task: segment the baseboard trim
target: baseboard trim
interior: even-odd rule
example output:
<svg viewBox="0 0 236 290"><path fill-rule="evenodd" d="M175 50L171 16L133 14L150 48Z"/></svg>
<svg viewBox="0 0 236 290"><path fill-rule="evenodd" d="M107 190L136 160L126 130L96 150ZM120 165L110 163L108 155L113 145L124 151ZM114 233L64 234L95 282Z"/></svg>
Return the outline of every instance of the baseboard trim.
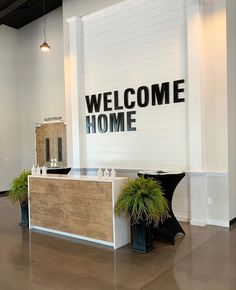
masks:
<svg viewBox="0 0 236 290"><path fill-rule="evenodd" d="M0 197L3 197L8 196L8 192L10 191L0 191Z"/></svg>
<svg viewBox="0 0 236 290"><path fill-rule="evenodd" d="M195 226L199 226L203 227L207 225L207 221L205 220L190 219L190 224Z"/></svg>
<svg viewBox="0 0 236 290"><path fill-rule="evenodd" d="M235 216L232 220L231 218L229 225L230 224L231 227L235 222L236 224L236 218Z"/></svg>
<svg viewBox="0 0 236 290"><path fill-rule="evenodd" d="M224 227L229 227L229 223L228 221L218 220L213 219L209 219L208 221L207 219L207 224L210 225L212 225Z"/></svg>
<svg viewBox="0 0 236 290"><path fill-rule="evenodd" d="M175 216L177 220L181 222L185 222L189 223L190 222L190 218L183 216L175 215L177 216Z"/></svg>

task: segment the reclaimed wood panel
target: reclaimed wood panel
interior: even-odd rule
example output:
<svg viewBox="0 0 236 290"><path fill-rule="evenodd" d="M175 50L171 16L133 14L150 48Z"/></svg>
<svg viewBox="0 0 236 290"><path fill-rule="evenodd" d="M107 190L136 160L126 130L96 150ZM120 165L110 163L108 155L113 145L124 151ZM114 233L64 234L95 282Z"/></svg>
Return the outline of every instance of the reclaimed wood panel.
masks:
<svg viewBox="0 0 236 290"><path fill-rule="evenodd" d="M43 227L49 228L53 228L61 231L65 231L67 222L65 219L64 200L65 196L64 192L65 192L64 180L58 180L42 178L30 178L30 201L31 213L30 211L31 224Z"/></svg>
<svg viewBox="0 0 236 290"><path fill-rule="evenodd" d="M66 184L67 191L69 192L70 196L74 196L78 197L79 196L84 199L93 199L112 201L112 197L111 193L112 189L112 185L111 183L94 181L79 181L80 182L80 186L78 188L78 182L77 180L68 180Z"/></svg>
<svg viewBox="0 0 236 290"><path fill-rule="evenodd" d="M30 211L31 225L67 232L73 234L106 241L113 242L113 228L112 205L112 183L93 181L69 180L63 180L50 178L35 178L29 177L30 199Z"/></svg>

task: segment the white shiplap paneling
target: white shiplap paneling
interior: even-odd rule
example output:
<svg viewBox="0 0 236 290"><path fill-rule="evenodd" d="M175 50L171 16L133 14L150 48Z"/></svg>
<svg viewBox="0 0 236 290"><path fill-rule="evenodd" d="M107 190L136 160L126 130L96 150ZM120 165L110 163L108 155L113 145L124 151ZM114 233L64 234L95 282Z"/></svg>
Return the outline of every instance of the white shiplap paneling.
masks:
<svg viewBox="0 0 236 290"><path fill-rule="evenodd" d="M85 167L107 167L140 169L144 168L151 169L187 170L186 102L173 105L172 81L180 79L186 79L186 27L185 0L164 0L128 0L83 18L84 37L83 41L84 65L83 77L84 81L84 94L89 95L118 90L120 104L123 104L123 93L126 88L131 87L137 91L138 87L144 85L150 88L152 84L170 81L170 105L150 106L143 108L135 107L135 126L137 130L133 132L113 132L90 134L85 134L86 162ZM87 110L83 115L88 115ZM186 101L188 96L184 94ZM135 96L131 99L135 100Z"/></svg>

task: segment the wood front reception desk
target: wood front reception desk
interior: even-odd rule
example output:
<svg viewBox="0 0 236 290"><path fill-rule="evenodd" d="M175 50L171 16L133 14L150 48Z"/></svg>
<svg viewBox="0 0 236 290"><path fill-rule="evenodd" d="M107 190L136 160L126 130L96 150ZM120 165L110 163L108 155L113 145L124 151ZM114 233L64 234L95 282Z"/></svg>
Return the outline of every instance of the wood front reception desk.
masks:
<svg viewBox="0 0 236 290"><path fill-rule="evenodd" d="M111 246L115 249L120 247L130 242L130 228L128 219L114 215L114 205L127 178L116 178L112 180L104 180L89 176L62 176L49 174L45 176L29 176L28 182L29 186L29 225L30 229L35 229L71 237L99 243Z"/></svg>

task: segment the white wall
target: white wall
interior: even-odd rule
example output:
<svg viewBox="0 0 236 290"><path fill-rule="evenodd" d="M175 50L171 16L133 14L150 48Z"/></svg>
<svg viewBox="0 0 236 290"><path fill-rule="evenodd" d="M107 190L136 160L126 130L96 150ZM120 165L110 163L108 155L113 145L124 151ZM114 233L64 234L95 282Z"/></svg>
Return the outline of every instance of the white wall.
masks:
<svg viewBox="0 0 236 290"><path fill-rule="evenodd" d="M203 91L205 103L204 102L205 124L205 143L206 161L205 159L206 171L211 174L206 174L207 197L212 198L213 204L208 206L208 223L217 224L217 221L224 223L229 222L229 209L228 168L228 117L227 66L227 46L226 23L226 1L219 0L215 1L204 1L203 10L204 44L204 65L203 69L204 83L204 91Z"/></svg>
<svg viewBox="0 0 236 290"><path fill-rule="evenodd" d="M119 104L124 106L124 89L129 88L135 89L135 93L130 99L136 102L136 106L130 110L124 109L116 111L114 107L114 98L113 94L109 97L112 101L109 106L113 110L105 113L102 105L99 113L90 113L86 110L79 113L83 115L83 128L87 127L84 120L86 115L90 117L94 115L105 114L109 120L109 113L125 112L125 132L114 132L98 133L84 134L86 151L82 153L86 155L85 167L108 167L142 169L186 170L188 166L187 161L187 134L186 105L187 97L186 92L180 94L180 98L185 98L185 102L173 103L173 81L186 79L186 17L184 1L164 1L138 0L134 1L126 1L82 18L83 24L83 48L84 72L80 75L84 80L84 90L79 94L85 104L85 95L89 95L118 90L119 94ZM151 106L151 84L162 84L164 82L170 82L170 104ZM146 108L140 108L137 104L137 89L141 86L149 87L150 103ZM133 116L135 131L131 132L126 130L126 114L130 111L136 112ZM179 87L186 89L186 83Z"/></svg>
<svg viewBox="0 0 236 290"><path fill-rule="evenodd" d="M46 117L62 116L65 121L64 81L63 42L63 25L62 8L59 8L46 15L46 26L47 40L51 47L50 52L44 53L39 48L43 41L43 17L27 25L19 30L18 56L18 95L21 102L21 134L22 148L21 152L23 168L31 168L35 161L35 123L43 122Z"/></svg>
<svg viewBox="0 0 236 290"><path fill-rule="evenodd" d="M63 16L64 20L73 16L76 16L81 17L93 12L100 10L104 8L123 1L125 0L85 0L87 1L81 0L63 0Z"/></svg>
<svg viewBox="0 0 236 290"><path fill-rule="evenodd" d="M74 16L80 17L123 1L111 0L65 0L63 10L59 8L46 16L48 41L52 47L50 54L44 54L38 49L43 39L41 18L17 31L0 25L0 94L1 102L0 113L0 131L1 135L0 150L0 190L5 190L9 188L9 184L13 177L18 174L21 169L31 167L35 157L34 144L34 123L43 121L45 117L59 115L70 122L70 115L74 108L68 108L71 90L69 81L71 77L69 26L64 19ZM236 140L235 125L236 114L235 93L235 74L236 69L235 52L235 4L231 0L227 1L227 27L226 23L226 1L218 0L196 1L192 0L190 5L197 5L203 11L202 18L203 31L199 40L203 43L202 50L191 56L192 64L196 63L199 69L198 73L201 79L203 91L199 88L200 97L195 93L194 98L202 97L204 103L200 113L204 115L199 128L201 137L205 148L197 152L202 160L195 179L185 179L177 189L174 199L176 214L184 219L189 217L189 184L192 191L195 187L196 196L191 196L191 203L195 205L196 212L202 211L207 223L226 225L228 220L236 216L235 151ZM67 106L65 115L64 96L64 72L65 76L66 102ZM213 206L207 205L207 197L213 197ZM69 144L69 162L73 163L73 158ZM158 3L168 4L172 1L153 1L153 4ZM86 165L96 166L91 157ZM200 83L191 83L191 90ZM87 82L87 89L91 90L93 86ZM143 78L138 79L137 73L134 78L141 82ZM90 55L88 46L87 55L88 62ZM63 54L64 55L65 71L63 67ZM110 79L109 89L112 83L109 75L106 76ZM174 3L183 3L183 1L174 1ZM204 61L199 66L199 59ZM63 35L64 37L64 53L63 50ZM192 47L195 42L191 39ZM88 38L85 45L89 45ZM131 1L135 4L141 2ZM81 47L80 42L76 48ZM19 111L23 112L21 117ZM20 132L18 126L22 127ZM129 78L129 83L133 80ZM103 84L103 88L108 84Z"/></svg>
<svg viewBox="0 0 236 290"><path fill-rule="evenodd" d="M227 128L228 124L227 115L228 104L227 95L227 65L226 20L226 1L217 0L215 1L203 1L204 52L204 65L203 69L204 85L204 89L203 93L205 102L204 106L205 114L205 136L206 158L206 171L228 171L228 157L227 153L228 147L228 132Z"/></svg>
<svg viewBox="0 0 236 290"><path fill-rule="evenodd" d="M228 149L229 171L229 216L230 220L236 217L236 153L235 155L236 147L236 80L236 19L236 13L235 15L236 7L236 2L229 0L227 2L227 63L228 71L227 69L228 81L228 132L229 140Z"/></svg>
<svg viewBox="0 0 236 290"><path fill-rule="evenodd" d="M187 13L188 29L188 53L189 97L188 104L189 148L185 148L189 153L188 165L194 173L190 172L189 187L186 179L179 188L175 197L175 209L178 216L189 216L189 203L191 203L191 217L195 224L203 225L208 223L228 226L229 216L228 174L228 160L227 153L228 149L227 112L227 77L226 30L225 1L193 1L183 1L188 7L187 11L182 5L182 12ZM110 11L114 19L119 18L120 7L130 4L136 6L144 1L127 1L83 18L76 23L75 17L70 23L70 34L67 26L64 27L65 50L65 69L67 105L71 102L70 87L68 80L76 72L78 87L73 92L73 97L83 96L87 93L98 93L94 89L102 91L112 90L116 82L122 87L124 81L121 76L126 72L115 70L125 55L129 42L126 38L126 29L121 32L125 35L122 43L127 44L124 48L119 42L115 44L119 49L115 50L116 46L110 47L109 39L119 40L119 35L114 36L115 26L105 11ZM77 138L87 154L87 160L79 160L79 165L91 167L113 165L110 160L115 159L114 166L119 165L120 158L110 154L114 147L121 142L121 138L110 139L103 136L98 140L90 136L86 136L86 142L81 142L84 131L84 125L82 130L78 127ZM80 5L72 1L65 1L64 12L64 17L80 16L87 13L84 5L82 10L72 11L71 7L79 9ZM132 79L140 81L138 77L139 67L134 67L131 73L125 75L127 80L131 81ZM158 5L162 3L165 7L172 2L152 1L152 5ZM137 50L144 45L143 41L148 37L147 33L141 38L141 44L137 45ZM141 162L132 166L122 163L118 167L128 166L138 168ZM70 117L73 108L68 106L66 115ZM144 151L130 151L131 155L136 153L140 156ZM92 8L93 1L88 2L88 13ZM142 10L141 18L145 16L147 4ZM208 205L208 197L213 199L213 205ZM107 49L104 54L101 48L105 43ZM155 168L155 164L147 163L148 168ZM116 63L112 57L116 55L120 62ZM121 30L123 21L116 21ZM129 17L131 28L136 26ZM129 13L128 6L121 15ZM103 42L99 45L99 39L104 36ZM81 74L86 79L81 83ZM165 166L167 157L160 166ZM107 83L101 80L109 80L109 89ZM74 150L74 157L80 154ZM109 25L114 29L109 33ZM78 56L79 50L84 58ZM138 33L142 32L143 27L141 26ZM131 59L137 57L134 52ZM142 145L147 141L142 138ZM74 63L76 54L78 62ZM183 3L174 1L176 5ZM95 58L96 51L100 53ZM147 153L147 160L151 159ZM98 43L93 42L95 37ZM74 42L76 36L78 43ZM74 33L78 28L78 34ZM137 55L143 55L140 51ZM100 150L105 147L106 151ZM109 68L108 62L112 64ZM99 148L98 153L95 148ZM191 192L191 201L189 198ZM74 70L70 70L72 66ZM103 146L106 142L107 146Z"/></svg>
<svg viewBox="0 0 236 290"><path fill-rule="evenodd" d="M20 168L20 163L21 159L20 148L19 117L20 119L19 100L17 90L17 74L16 70L17 62L17 41L18 39L16 30L3 25L1 25L0 28L0 104L1 102L0 111L0 162L0 191L8 190L11 182L14 177L18 175Z"/></svg>
<svg viewBox="0 0 236 290"><path fill-rule="evenodd" d="M76 117L74 113L77 96L84 98L83 86L86 86L87 92L96 93L95 89L103 90L122 89L132 85L136 88L141 85L150 85L158 82L186 77L185 72L186 44L185 7L184 2L167 1L140 1L136 2L126 1L83 18L77 22L73 16L83 14L78 6L74 6L70 15L63 13L69 17L69 23L64 28L65 54L65 72L67 115L67 121L72 124L72 119ZM71 158L71 163L81 167L87 167L110 166L113 159L113 166L121 168L139 168L187 169L186 126L186 103L159 108L158 112L149 107L139 111L140 116L139 125L140 132L138 132L139 141L130 135L131 140L124 139L124 133L108 136L99 136L100 142L108 141L105 152L97 154L96 147L101 151L101 147L97 141L91 140L84 147L85 158L87 149L94 154L82 163L75 162L79 153L77 142L84 136L77 131L76 146L70 150L75 154ZM175 212L180 219L188 221L189 216L189 198L187 188L187 178L178 186L175 196ZM105 70L105 75L101 74L100 82L92 79L81 83L81 76L85 76L83 69L83 60L85 60L85 70L89 79L95 72L94 66L100 66L109 67L109 72ZM167 143L171 141L180 143L175 147L183 149L181 153L177 150L172 152L175 156L169 157L163 151L169 148ZM118 38L117 50L109 46L119 36L119 24L123 27L122 36ZM162 138L152 141L159 134L161 129L158 122L167 127ZM119 79L124 75L123 65L127 67L125 60L131 64L131 69L126 71L123 81ZM131 35L136 36L133 47L129 45L130 50L126 51ZM169 63L168 67L161 61L164 54ZM75 2L66 0L63 9L67 11L66 6ZM115 153L114 148L120 150L125 149L119 155ZM78 51L85 51L84 58L78 55ZM177 163L170 162L166 164L166 159L175 159ZM105 44L109 47L105 51L99 48ZM82 34L85 33L85 46L81 40ZM168 115L168 121L163 118L165 109ZM150 125L147 137L142 135ZM179 137L173 138L179 131L183 132ZM100 35L103 41L99 41L95 35ZM131 145L138 146L133 153ZM73 140L69 137L68 149ZM158 154L157 148L162 150L162 154ZM171 122L174 115L178 120ZM140 61L140 54L143 56L147 55L150 57L143 57ZM113 80L110 74L113 66ZM161 57L157 54L159 50L162 51ZM166 131L171 132L166 139ZM161 119L156 120L157 112ZM125 140L123 147L118 145ZM133 31L130 36L129 31L132 27ZM131 162L127 162L127 157L131 158ZM119 68L115 69L114 60L116 64ZM169 9L169 15L164 16ZM94 56L99 51L99 57ZM155 64L150 60L155 58ZM154 152L150 154L150 147ZM92 7L88 4L88 10ZM175 22L171 20L175 16ZM164 47L168 46L168 52ZM124 152L128 149L128 155ZM104 34L109 35L108 39ZM155 17L156 12L159 17ZM108 23L104 26L104 21ZM178 122L179 129L176 128ZM98 42L93 43L94 39ZM173 3L176 9L174 11ZM82 118L85 115L83 111ZM83 123L83 132L85 127Z"/></svg>
<svg viewBox="0 0 236 290"><path fill-rule="evenodd" d="M75 16L80 18L81 17L88 14L104 8L111 5L121 2L120 0L63 0L63 9L64 31L64 64L65 86L66 111L67 123L67 157L69 166L77 167L81 167L81 160L77 157L76 159L74 152L82 150L82 145L76 143L82 143L78 135L78 128L72 124L72 120L77 118L77 115L73 113L73 104L75 100L72 100L72 94L78 94L78 88L74 88L72 91L71 84L79 81L74 78L74 73L73 69L77 69L78 64L75 58L77 57L76 52L73 56L71 51L72 47L71 46L75 46L75 51L77 48L77 44L75 43L71 45L70 41L72 37L74 42L78 41L73 37L77 37L76 35L70 36L71 31L69 30L69 26L67 20ZM77 30L75 28L75 35ZM78 137L74 137L76 131L76 136ZM74 57L73 61L70 60ZM80 42L79 45L83 45Z"/></svg>
<svg viewBox="0 0 236 290"><path fill-rule="evenodd" d="M188 1L188 4L196 13L189 16L188 24L190 29L189 34L189 52L190 56L189 63L189 90L190 106L189 108L194 115L199 116L195 120L190 116L189 127L193 137L190 142L197 151L190 150L189 160L191 165L191 160L195 160L194 164L198 164L194 156L198 156L199 166L191 168L198 171L190 174L191 202L191 223L200 225L211 224L229 226L229 220L228 158L228 132L227 128L228 124L227 75L226 26L226 1L218 0L210 1L212 0L196 1ZM194 129L196 126L194 122L197 122L199 131L197 131L195 136L201 136L195 140L199 145L197 149L194 145ZM198 115L194 112L194 103L199 104L196 107ZM208 204L209 197L212 201L212 204ZM193 46L193 42L198 45Z"/></svg>
<svg viewBox="0 0 236 290"><path fill-rule="evenodd" d="M83 62L78 64L79 77L76 83L80 82L78 94L82 101L84 108L85 95L95 93L118 90L120 94L119 98L121 105L123 101L122 94L125 88L131 87L137 89L141 84L149 87L153 84L170 81L170 105L142 108L135 108L137 132L132 132L97 134L84 134L86 112L80 110L80 117L82 114L82 132L77 131L77 138L74 132L69 134L75 139L83 139L84 152L75 149L73 159L78 159L77 155L86 156L80 167L99 167L134 168L138 169L143 168L154 169L158 168L183 170L187 169L186 103L173 104L172 81L186 78L186 34L185 1L158 1L140 0L135 2L131 1L126 1L103 10L82 19L81 27L83 38L77 40L78 46L81 51ZM65 57L66 68L74 66L67 55ZM66 70L65 77L71 78L74 73ZM73 113L74 108L69 108L67 115L69 119ZM67 96L76 90L72 89L68 91ZM73 62L76 56L70 56ZM81 66L84 66L84 71L81 71ZM67 148L72 148L70 143ZM185 92L183 97L187 98Z"/></svg>

